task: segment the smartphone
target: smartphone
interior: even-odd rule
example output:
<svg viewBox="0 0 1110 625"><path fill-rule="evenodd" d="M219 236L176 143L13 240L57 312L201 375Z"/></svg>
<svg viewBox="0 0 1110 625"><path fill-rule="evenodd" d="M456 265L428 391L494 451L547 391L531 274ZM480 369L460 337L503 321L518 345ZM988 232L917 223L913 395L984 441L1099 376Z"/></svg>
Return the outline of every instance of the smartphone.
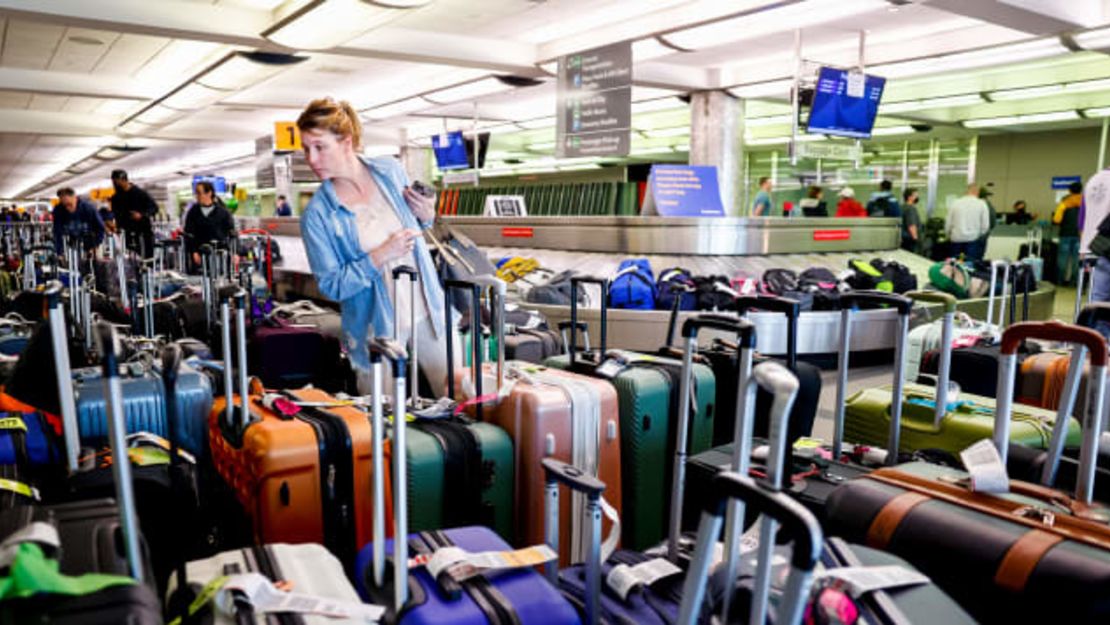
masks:
<svg viewBox="0 0 1110 625"><path fill-rule="evenodd" d="M430 199L435 196L436 192L432 187L418 180L412 181L411 187L416 193Z"/></svg>

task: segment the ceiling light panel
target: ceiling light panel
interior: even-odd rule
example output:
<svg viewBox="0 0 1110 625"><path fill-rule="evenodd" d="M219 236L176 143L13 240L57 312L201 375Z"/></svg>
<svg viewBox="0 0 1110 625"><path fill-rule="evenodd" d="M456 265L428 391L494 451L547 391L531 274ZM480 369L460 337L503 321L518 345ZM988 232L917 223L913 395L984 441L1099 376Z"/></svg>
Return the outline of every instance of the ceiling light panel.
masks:
<svg viewBox="0 0 1110 625"><path fill-rule="evenodd" d="M494 77L488 77L479 80L435 91L424 95L425 99L437 104L445 104L474 99L484 96L511 90L513 88Z"/></svg>
<svg viewBox="0 0 1110 625"><path fill-rule="evenodd" d="M985 102L979 93L925 99L886 103L880 105L879 114L890 114L919 111L929 109L977 105Z"/></svg>
<svg viewBox="0 0 1110 625"><path fill-rule="evenodd" d="M1110 117L1110 107L1099 107L1093 108L1084 109L1083 112L1084 116L1090 118Z"/></svg>
<svg viewBox="0 0 1110 625"><path fill-rule="evenodd" d="M754 39L764 36L804 28L851 17L887 7L886 0L809 0L762 11L665 34L663 39L679 47L690 50L701 50L725 44Z"/></svg>
<svg viewBox="0 0 1110 625"><path fill-rule="evenodd" d="M1068 95L1110 90L1110 79L1099 79L1095 80L1083 81L1045 85L1023 88L1000 90L988 93L988 97L994 101L1001 101L1022 100L1064 94Z"/></svg>
<svg viewBox="0 0 1110 625"><path fill-rule="evenodd" d="M135 120L141 123L149 125L160 125L165 124L184 116L187 112L160 105L154 105L136 116Z"/></svg>
<svg viewBox="0 0 1110 625"><path fill-rule="evenodd" d="M1056 37L1005 45L990 48L877 65L869 67L868 72L888 78L900 78L988 67L998 65L1005 65L1071 53Z"/></svg>
<svg viewBox="0 0 1110 625"><path fill-rule="evenodd" d="M263 37L280 45L297 50L323 50L340 46L373 29L383 25L405 14L406 10L384 6L380 3L371 4L362 0L314 0L262 33Z"/></svg>
<svg viewBox="0 0 1110 625"><path fill-rule="evenodd" d="M231 93L230 91L213 89L196 83L191 83L186 85L161 101L160 104L170 108L185 111L197 110L214 104Z"/></svg>
<svg viewBox="0 0 1110 625"><path fill-rule="evenodd" d="M962 122L963 126L967 128L983 128L1042 123L1076 120L1080 118L1077 111L1072 110L1033 114L1006 116L1000 117L975 119Z"/></svg>
<svg viewBox="0 0 1110 625"><path fill-rule="evenodd" d="M1073 36L1073 40L1081 47L1088 50L1102 50L1110 48L1110 28L1102 28L1078 34Z"/></svg>
<svg viewBox="0 0 1110 625"><path fill-rule="evenodd" d="M762 127L788 124L792 123L793 116L788 114L786 115L780 115L760 117L745 119L743 123L747 127Z"/></svg>
<svg viewBox="0 0 1110 625"><path fill-rule="evenodd" d="M391 117L412 113L429 108L432 104L419 97L415 97L387 104L362 111L363 115L370 119L375 120L385 119Z"/></svg>
<svg viewBox="0 0 1110 625"><path fill-rule="evenodd" d="M259 58L272 58L275 62L267 62L253 59L250 55L242 53L234 53L198 78L196 82L210 88L222 90L233 90L240 89L254 85L279 73L291 66L308 58L285 55L259 55Z"/></svg>
<svg viewBox="0 0 1110 625"><path fill-rule="evenodd" d="M898 135L911 134L915 132L914 127L907 125L897 125L895 126L879 127L873 128L872 133L873 136L893 136Z"/></svg>

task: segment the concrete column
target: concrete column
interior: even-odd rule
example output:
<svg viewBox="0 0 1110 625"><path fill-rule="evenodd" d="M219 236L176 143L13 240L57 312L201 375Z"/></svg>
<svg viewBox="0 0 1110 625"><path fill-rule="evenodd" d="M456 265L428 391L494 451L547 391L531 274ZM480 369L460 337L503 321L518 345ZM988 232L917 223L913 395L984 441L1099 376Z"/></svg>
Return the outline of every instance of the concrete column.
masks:
<svg viewBox="0 0 1110 625"><path fill-rule="evenodd" d="M689 160L690 165L711 165L717 167L722 204L727 215L735 216L747 214L742 202L743 156L742 146L744 102L723 91L703 91L693 93L691 97L691 130Z"/></svg>

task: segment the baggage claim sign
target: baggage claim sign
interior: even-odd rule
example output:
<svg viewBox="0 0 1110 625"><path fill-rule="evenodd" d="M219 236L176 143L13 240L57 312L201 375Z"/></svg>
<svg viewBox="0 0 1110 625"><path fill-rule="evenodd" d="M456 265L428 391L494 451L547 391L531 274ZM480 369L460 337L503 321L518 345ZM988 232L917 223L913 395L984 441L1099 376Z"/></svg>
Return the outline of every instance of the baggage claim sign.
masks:
<svg viewBox="0 0 1110 625"><path fill-rule="evenodd" d="M559 58L558 69L556 156L562 158L605 156L624 156L628 154L630 142L632 60L631 43L625 42L565 56Z"/></svg>

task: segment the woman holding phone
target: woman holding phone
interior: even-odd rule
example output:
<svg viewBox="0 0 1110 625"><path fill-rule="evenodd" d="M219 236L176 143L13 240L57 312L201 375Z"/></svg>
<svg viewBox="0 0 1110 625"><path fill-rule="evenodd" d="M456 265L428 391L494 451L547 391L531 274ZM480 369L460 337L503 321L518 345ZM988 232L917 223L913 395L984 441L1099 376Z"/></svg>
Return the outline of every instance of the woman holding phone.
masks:
<svg viewBox="0 0 1110 625"><path fill-rule="evenodd" d="M445 340L449 334L444 327L444 295L421 231L432 226L435 218L435 195L426 196L413 189L401 164L393 157L368 158L360 155L361 124L351 104L326 98L312 101L297 119L307 163L322 182L302 214L301 230L310 265L321 293L341 305L344 345L359 375L360 389L366 393L369 379L368 336L393 336L394 307L398 305L402 327L398 335L404 342L410 335L411 304L416 306L416 338L420 355L419 365L436 396L444 393L447 369ZM421 275L415 303L410 303L407 279L401 278L402 289L395 302L392 269L404 265L413 266Z"/></svg>

